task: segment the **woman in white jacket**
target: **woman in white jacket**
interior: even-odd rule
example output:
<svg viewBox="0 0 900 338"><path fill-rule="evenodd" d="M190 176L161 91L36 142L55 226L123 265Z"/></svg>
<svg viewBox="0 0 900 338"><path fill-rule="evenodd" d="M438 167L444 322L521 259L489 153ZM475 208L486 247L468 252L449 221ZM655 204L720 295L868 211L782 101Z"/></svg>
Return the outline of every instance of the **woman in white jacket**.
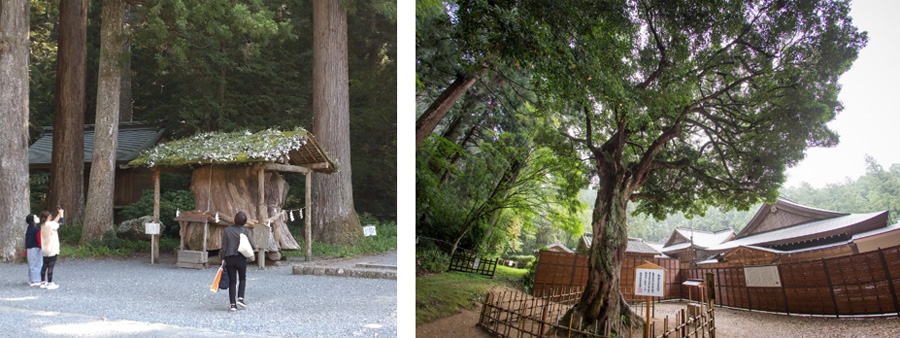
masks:
<svg viewBox="0 0 900 338"><path fill-rule="evenodd" d="M58 234L59 225L65 221L60 222L64 214L64 210L58 207L58 212L56 216L53 220L49 219L50 215L50 211L43 211L40 215L40 224L41 248L43 256L43 266L41 272L41 288L52 289L57 289L59 286L53 282L53 272L56 261L60 251L60 246Z"/></svg>

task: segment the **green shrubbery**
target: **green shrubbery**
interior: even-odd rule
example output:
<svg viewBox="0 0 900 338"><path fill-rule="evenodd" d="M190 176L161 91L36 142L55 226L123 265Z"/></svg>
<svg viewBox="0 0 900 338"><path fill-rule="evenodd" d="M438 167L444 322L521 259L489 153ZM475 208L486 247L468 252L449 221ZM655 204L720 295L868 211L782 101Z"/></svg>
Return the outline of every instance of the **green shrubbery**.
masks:
<svg viewBox="0 0 900 338"><path fill-rule="evenodd" d="M161 237L179 237L179 228L178 223L174 221L176 210L186 211L187 210L193 210L195 206L194 193L189 190L170 190L161 192L160 205L160 222L166 226ZM144 190L140 199L132 204L127 206L120 211L120 215L127 219L133 219L153 214L154 194L153 190Z"/></svg>
<svg viewBox="0 0 900 338"><path fill-rule="evenodd" d="M429 248L416 252L417 268L430 272L444 272L448 270L451 258L448 253L436 248Z"/></svg>

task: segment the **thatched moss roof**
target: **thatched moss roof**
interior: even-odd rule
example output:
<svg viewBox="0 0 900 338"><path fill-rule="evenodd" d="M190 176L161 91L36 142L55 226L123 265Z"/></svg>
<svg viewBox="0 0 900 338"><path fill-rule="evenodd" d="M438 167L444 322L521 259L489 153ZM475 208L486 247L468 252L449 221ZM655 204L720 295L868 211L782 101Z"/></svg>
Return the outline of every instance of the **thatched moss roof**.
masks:
<svg viewBox="0 0 900 338"><path fill-rule="evenodd" d="M337 172L336 162L330 159L311 133L304 129L298 128L291 131L266 130L254 133L248 131L223 133L203 133L190 137L161 144L142 152L139 157L128 163L132 166L159 167L170 167L197 166L213 164L283 163L306 167L321 172Z"/></svg>

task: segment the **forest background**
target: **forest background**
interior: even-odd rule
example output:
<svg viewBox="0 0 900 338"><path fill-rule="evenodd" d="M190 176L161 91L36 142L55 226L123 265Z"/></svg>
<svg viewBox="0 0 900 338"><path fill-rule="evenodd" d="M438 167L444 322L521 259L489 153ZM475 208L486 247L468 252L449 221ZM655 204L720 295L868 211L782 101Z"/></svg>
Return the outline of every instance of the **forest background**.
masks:
<svg viewBox="0 0 900 338"><path fill-rule="evenodd" d="M262 130L269 128L289 130L299 126L312 131L312 3L308 1L212 1L193 3L176 0L160 0L129 7L126 23L129 40L126 53L121 110L121 121L147 121L165 128L165 137L177 139L208 131ZM351 155L353 172L354 201L357 211L367 217L386 220L396 220L396 37L395 6L389 1L347 7ZM59 24L59 0L31 0L29 144L40 136L42 127L53 125ZM87 18L84 124L94 124L96 112L102 1L89 1ZM163 184L172 202L163 211L193 204L189 189L189 176L164 178ZM31 175L32 212L46 209L48 172L38 172ZM302 205L303 176L287 175L292 187L286 208ZM147 193L139 204L148 204ZM380 12L371 7L385 5Z"/></svg>

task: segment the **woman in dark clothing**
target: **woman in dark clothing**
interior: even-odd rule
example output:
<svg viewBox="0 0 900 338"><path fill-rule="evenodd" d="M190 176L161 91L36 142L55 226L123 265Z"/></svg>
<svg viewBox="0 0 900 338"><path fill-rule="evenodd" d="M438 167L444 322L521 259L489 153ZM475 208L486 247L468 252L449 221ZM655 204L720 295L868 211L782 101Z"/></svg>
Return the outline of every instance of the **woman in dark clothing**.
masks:
<svg viewBox="0 0 900 338"><path fill-rule="evenodd" d="M26 230L25 243L27 259L29 270L29 286L41 286L41 272L43 264L43 257L39 239L39 229L38 225L39 221L38 216L30 213L26 218L26 222L28 225Z"/></svg>
<svg viewBox="0 0 900 338"><path fill-rule="evenodd" d="M234 218L234 224L226 228L223 234L222 241L222 248L219 252L219 256L224 259L225 267L229 280L229 289L230 311L236 311L238 305L242 308L247 308L244 298L246 282L246 278L247 258L242 255L238 250L240 243L240 234L246 235L248 240L251 238L249 229L243 227L247 220L247 216L243 211L239 211ZM237 299L235 299L235 287L239 279L240 285L237 291Z"/></svg>

